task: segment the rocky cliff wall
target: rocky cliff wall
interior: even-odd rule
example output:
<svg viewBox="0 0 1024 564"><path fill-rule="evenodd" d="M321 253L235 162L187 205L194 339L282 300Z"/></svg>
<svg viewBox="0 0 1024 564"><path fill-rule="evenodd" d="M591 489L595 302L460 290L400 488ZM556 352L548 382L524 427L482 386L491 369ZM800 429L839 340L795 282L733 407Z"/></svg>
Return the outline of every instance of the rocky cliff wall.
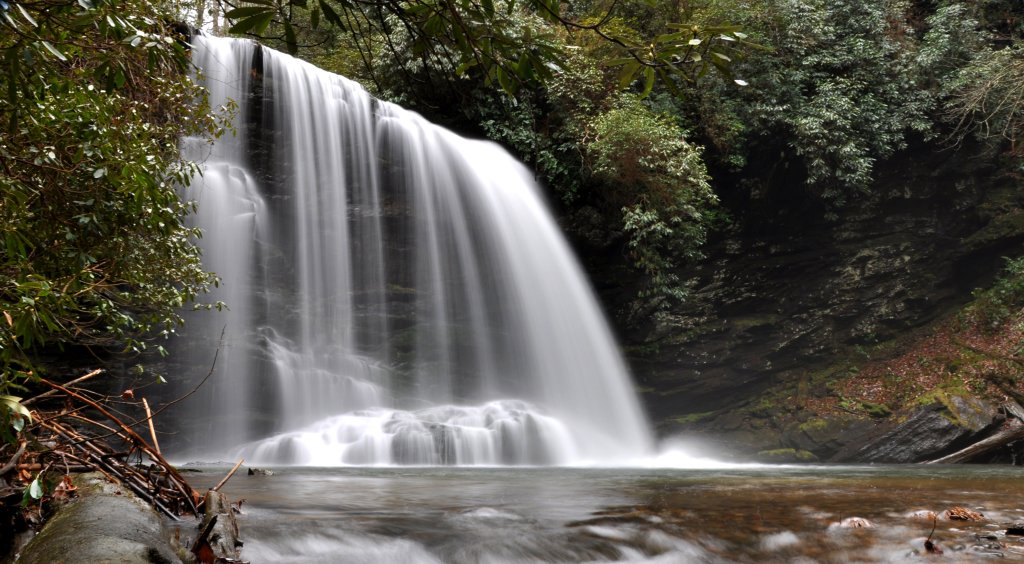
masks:
<svg viewBox="0 0 1024 564"><path fill-rule="evenodd" d="M682 274L695 280L693 296L687 306L674 312L679 322L675 328L630 327L617 315L619 331L647 406L662 435L688 430L725 440L743 452L785 447L777 406L766 405L764 398L866 348L880 346L952 313L971 298L972 289L989 284L1003 265L1002 256L1019 256L1024 240L1024 217L1019 179L993 165L994 159L978 150L954 152L922 147L897 156L879 169L873 190L845 207L829 209L795 193L801 190L766 181L753 191L720 186L731 206L732 224L716 236L706 250L707 259ZM576 238L609 312L622 312L632 287L622 283L625 266L611 236L600 249L591 238ZM853 424L832 425L825 443L844 433L841 443L854 442L875 428L869 420ZM834 444L826 451L837 452L842 444Z"/></svg>

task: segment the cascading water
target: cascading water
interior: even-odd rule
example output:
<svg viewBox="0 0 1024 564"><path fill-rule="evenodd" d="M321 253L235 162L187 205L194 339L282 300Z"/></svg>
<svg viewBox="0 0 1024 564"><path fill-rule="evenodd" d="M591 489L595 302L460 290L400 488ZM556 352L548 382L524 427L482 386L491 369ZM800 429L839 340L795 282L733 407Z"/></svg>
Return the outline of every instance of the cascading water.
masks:
<svg viewBox="0 0 1024 564"><path fill-rule="evenodd" d="M652 447L647 425L608 327L573 256L547 211L529 172L495 144L464 139L392 104L374 100L357 84L275 51L241 40L195 37L193 57L214 104L237 101L238 133L208 146L195 139L183 142L186 155L204 161L204 174L193 185L206 265L224 280L214 297L228 303L228 313L193 315L180 353L208 363L219 346L217 366L197 411L203 443L224 458L229 452L261 464L535 464L610 463L649 455Z"/></svg>

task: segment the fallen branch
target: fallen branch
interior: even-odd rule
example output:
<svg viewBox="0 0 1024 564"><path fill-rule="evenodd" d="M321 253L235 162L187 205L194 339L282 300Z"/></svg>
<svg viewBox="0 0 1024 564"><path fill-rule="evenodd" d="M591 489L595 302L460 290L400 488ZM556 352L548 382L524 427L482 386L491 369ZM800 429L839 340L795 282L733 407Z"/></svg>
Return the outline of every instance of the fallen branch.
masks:
<svg viewBox="0 0 1024 564"><path fill-rule="evenodd" d="M223 479L210 490L213 491L219 491L220 488L226 484L229 479L233 476L242 464L244 462L244 458L239 460Z"/></svg>
<svg viewBox="0 0 1024 564"><path fill-rule="evenodd" d="M24 453L27 447L27 441L22 441L18 449L10 461L1 468L0 469L0 476L7 474L11 470L18 466L21 457Z"/></svg>
<svg viewBox="0 0 1024 564"><path fill-rule="evenodd" d="M123 464L120 470L96 452L90 452L90 450L101 450L93 444L91 449L87 448L85 443L78 442L72 447L79 450L86 456L86 460L78 459L89 465L95 467L114 483L118 483L130 489L137 495L151 504L160 511L175 521L181 520L177 514L164 505L156 496L149 493L148 488L139 485L130 474L126 475L123 469L129 466ZM58 435L70 441L75 433L52 422L42 425Z"/></svg>
<svg viewBox="0 0 1024 564"><path fill-rule="evenodd" d="M76 379L64 384L67 387L74 386L103 373L104 369L96 369ZM56 395L59 391L53 390L48 391L22 401L22 405L27 405L39 400Z"/></svg>
<svg viewBox="0 0 1024 564"><path fill-rule="evenodd" d="M966 462L978 455L983 454L994 449L1004 447L1009 443L1024 438L1024 423L1013 420L998 432L959 451L935 460L925 462L926 464Z"/></svg>
<svg viewBox="0 0 1024 564"><path fill-rule="evenodd" d="M143 397L142 402L146 414L151 437L153 442L153 446L157 453L160 453L160 449L153 421L153 415L151 411L147 400Z"/></svg>
<svg viewBox="0 0 1024 564"><path fill-rule="evenodd" d="M200 494L190 486L171 464L164 459L161 454L148 445L141 436L114 416L106 409L96 402L63 386L40 378L41 382L65 393L85 403L96 410L111 421L121 429L131 444L139 448L166 470L169 475L173 477L171 481L189 501L189 507L194 514L199 515L198 509Z"/></svg>

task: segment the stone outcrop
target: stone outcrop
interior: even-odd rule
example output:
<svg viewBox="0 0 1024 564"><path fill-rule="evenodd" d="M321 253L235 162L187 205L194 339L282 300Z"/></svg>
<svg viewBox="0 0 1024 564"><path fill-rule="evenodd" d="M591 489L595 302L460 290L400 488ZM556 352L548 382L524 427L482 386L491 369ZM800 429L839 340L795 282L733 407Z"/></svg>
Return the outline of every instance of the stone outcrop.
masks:
<svg viewBox="0 0 1024 564"><path fill-rule="evenodd" d="M995 407L983 401L972 398L950 397L947 403L937 402L914 411L905 421L896 423L886 422L866 433L834 455L832 460L839 462L849 461L885 463L909 463L926 461L957 450L981 439L1001 423Z"/></svg>
<svg viewBox="0 0 1024 564"><path fill-rule="evenodd" d="M841 361L946 316L971 299L971 290L988 285L1003 267L1003 256L1017 256L1024 240L1024 203L1018 181L989 166L993 159L963 151L955 153L925 148L900 155L878 170L876 186L860 201L830 210L806 197L794 196L802 187L764 184L760 189L724 195L735 221L706 248L707 259L682 274L696 280L691 300L684 308L673 312L680 324L675 328L629 327L619 314L617 324L643 398L661 434L690 430L747 453L790 448L812 452L823 460L842 454L844 460L890 460L927 457L977 431L950 427L934 407L910 415L903 435L888 421L829 421L829 429L808 427L803 419L788 424L785 405L758 408L766 392L790 386ZM608 311L614 314L624 311L637 286L629 284L622 254L613 237L600 238L591 227L576 229L576 241ZM879 431L891 442L914 442L904 454L887 453ZM913 430L938 433L929 445L921 443ZM824 396L828 390L815 389L807 392ZM872 447L864 442L872 437L879 442Z"/></svg>

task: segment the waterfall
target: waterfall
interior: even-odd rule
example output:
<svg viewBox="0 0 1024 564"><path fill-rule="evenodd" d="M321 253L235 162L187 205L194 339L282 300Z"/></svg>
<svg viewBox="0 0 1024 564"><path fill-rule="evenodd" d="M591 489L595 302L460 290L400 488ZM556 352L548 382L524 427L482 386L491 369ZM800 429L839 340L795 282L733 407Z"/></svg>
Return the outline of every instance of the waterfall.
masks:
<svg viewBox="0 0 1024 564"><path fill-rule="evenodd" d="M528 170L494 143L462 138L398 106L372 99L358 84L291 57L244 40L196 37L192 56L214 107L232 100L237 104L236 132L210 144L197 139L183 140L183 152L204 164L188 194L197 201L205 265L223 279L213 297L228 304L228 312L192 314L175 353L194 359L195 373L205 375L216 350L218 361L200 400L193 401L192 434L220 459L238 455L259 464L543 464L610 463L651 454L652 439L622 358L582 271L551 217Z"/></svg>

